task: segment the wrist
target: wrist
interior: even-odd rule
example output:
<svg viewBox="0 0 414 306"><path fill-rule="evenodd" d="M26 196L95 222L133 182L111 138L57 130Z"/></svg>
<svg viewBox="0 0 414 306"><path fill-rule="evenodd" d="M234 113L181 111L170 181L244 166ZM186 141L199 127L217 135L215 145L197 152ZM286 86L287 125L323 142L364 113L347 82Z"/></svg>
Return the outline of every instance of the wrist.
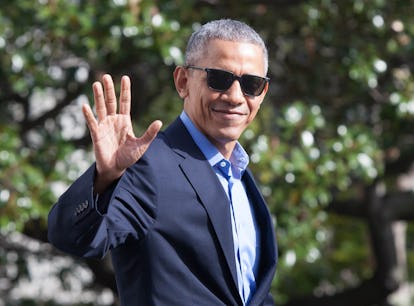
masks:
<svg viewBox="0 0 414 306"><path fill-rule="evenodd" d="M97 168L95 174L93 190L94 190L94 194L100 194L104 192L111 184L121 177L124 171L123 172L107 171L99 171Z"/></svg>

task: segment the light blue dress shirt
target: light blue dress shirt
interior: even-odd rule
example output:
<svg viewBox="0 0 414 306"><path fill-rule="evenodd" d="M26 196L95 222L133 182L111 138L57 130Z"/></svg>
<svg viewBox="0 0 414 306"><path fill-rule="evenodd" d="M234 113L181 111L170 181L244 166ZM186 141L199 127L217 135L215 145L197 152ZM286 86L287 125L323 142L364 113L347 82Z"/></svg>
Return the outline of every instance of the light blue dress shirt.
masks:
<svg viewBox="0 0 414 306"><path fill-rule="evenodd" d="M241 178L249 162L249 157L241 145L237 143L231 155L230 160L226 160L218 150L195 126L187 115L183 110L180 117L193 139L204 155L214 170L229 199L234 247L235 258L237 267L238 286L241 298L246 306L255 292L256 286L256 278L259 266L260 252L260 233L254 213L251 201L249 199Z"/></svg>

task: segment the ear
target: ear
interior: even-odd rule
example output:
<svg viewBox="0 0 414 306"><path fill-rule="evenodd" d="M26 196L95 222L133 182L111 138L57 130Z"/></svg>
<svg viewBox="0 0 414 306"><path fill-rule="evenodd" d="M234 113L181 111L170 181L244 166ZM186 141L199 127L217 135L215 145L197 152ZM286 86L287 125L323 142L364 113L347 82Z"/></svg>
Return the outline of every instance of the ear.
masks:
<svg viewBox="0 0 414 306"><path fill-rule="evenodd" d="M267 92L269 88L269 82L267 82L263 91L261 95L262 99L260 103L260 104L262 103Z"/></svg>
<svg viewBox="0 0 414 306"><path fill-rule="evenodd" d="M179 95L182 99L185 99L188 95L188 84L187 69L186 69L182 66L177 66L174 71L173 75L174 79L175 87Z"/></svg>
<svg viewBox="0 0 414 306"><path fill-rule="evenodd" d="M269 88L269 82L266 82L266 83L265 87L263 91L263 92L265 96Z"/></svg>

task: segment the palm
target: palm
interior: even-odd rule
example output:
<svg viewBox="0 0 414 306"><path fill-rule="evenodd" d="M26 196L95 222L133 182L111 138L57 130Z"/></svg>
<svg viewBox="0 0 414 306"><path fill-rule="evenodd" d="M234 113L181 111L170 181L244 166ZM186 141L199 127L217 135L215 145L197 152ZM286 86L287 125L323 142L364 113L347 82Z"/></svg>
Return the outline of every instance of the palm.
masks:
<svg viewBox="0 0 414 306"><path fill-rule="evenodd" d="M125 169L137 160L139 157L136 152L137 144L131 128L131 122L129 116L125 115L109 115L102 121L98 123L98 129L96 135L93 136L94 149L97 161L97 164L109 169ZM100 169L101 171L106 169Z"/></svg>
<svg viewBox="0 0 414 306"><path fill-rule="evenodd" d="M118 178L126 169L137 161L143 155L161 127L161 121L156 121L150 125L142 137L138 138L134 136L130 115L130 85L129 78L123 77L121 83L121 91L119 101L119 113L116 113L117 103L112 80L109 75L104 75L103 80L105 95L100 83L96 82L93 86L96 109L98 119L97 121L88 105L84 105L83 110L91 135L93 143L96 161L97 175L104 180L103 186Z"/></svg>

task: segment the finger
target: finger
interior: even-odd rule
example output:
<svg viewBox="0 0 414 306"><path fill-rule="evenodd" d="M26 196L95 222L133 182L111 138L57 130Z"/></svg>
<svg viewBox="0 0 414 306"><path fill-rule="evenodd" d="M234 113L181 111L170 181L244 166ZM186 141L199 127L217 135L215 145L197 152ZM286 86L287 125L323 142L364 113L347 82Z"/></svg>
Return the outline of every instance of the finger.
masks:
<svg viewBox="0 0 414 306"><path fill-rule="evenodd" d="M98 124L94 115L89 105L88 104L84 104L83 106L82 104L82 110L91 135L92 139L94 139L94 135L96 134L97 126Z"/></svg>
<svg viewBox="0 0 414 306"><path fill-rule="evenodd" d="M130 113L131 101L131 97L130 78L127 76L123 76L121 80L121 84L120 101L120 107L119 112L120 114L129 115Z"/></svg>
<svg viewBox="0 0 414 306"><path fill-rule="evenodd" d="M93 89L94 98L95 106L99 122L100 121L102 121L106 116L105 98L104 97L102 85L100 82L95 82L92 87Z"/></svg>
<svg viewBox="0 0 414 306"><path fill-rule="evenodd" d="M103 82L106 101L106 109L107 115L115 115L116 113L116 109L117 105L114 85L112 78L109 74L105 74L103 77Z"/></svg>

